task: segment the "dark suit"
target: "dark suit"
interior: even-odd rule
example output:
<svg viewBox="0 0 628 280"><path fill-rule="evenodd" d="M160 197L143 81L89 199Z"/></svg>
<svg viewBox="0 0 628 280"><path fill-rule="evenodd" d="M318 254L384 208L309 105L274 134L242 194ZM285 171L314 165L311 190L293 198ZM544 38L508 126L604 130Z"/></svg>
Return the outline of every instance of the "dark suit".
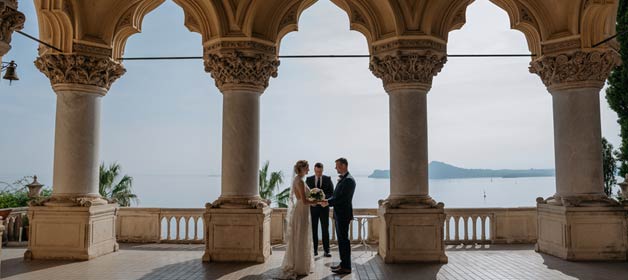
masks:
<svg viewBox="0 0 628 280"><path fill-rule="evenodd" d="M332 197L328 199L329 205L334 207L334 217L336 225L336 233L338 240L338 244L341 262L340 264L341 268L351 269L351 256L350 258L351 247L349 237L349 226L353 218L352 199L355 191L356 183L353 177L347 172L344 176L340 177L335 189Z"/></svg>
<svg viewBox="0 0 628 280"><path fill-rule="evenodd" d="M323 207L319 205L309 207L310 208L312 227L312 232L314 248L314 252L317 253L318 245L318 224L320 219L321 226L323 246L325 253L329 253L329 207ZM321 179L319 181L319 185L316 185L316 176L311 176L306 178L306 184L311 188L321 188L325 194L325 198L328 199L332 196L334 188L332 180L329 176L322 175Z"/></svg>

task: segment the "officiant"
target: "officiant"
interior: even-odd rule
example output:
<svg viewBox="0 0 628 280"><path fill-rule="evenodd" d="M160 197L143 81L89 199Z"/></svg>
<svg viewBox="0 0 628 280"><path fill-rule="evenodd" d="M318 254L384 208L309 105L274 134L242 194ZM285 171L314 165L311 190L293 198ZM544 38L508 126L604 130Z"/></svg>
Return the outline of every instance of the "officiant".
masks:
<svg viewBox="0 0 628 280"><path fill-rule="evenodd" d="M320 220L322 235L322 240L324 252L324 257L331 257L329 241L329 212L330 214L329 206L323 208L322 205L310 206L311 219L314 254L316 257L318 254L319 241L318 236L318 225ZM307 177L306 183L310 189L317 188L323 190L326 199L330 198L335 190L330 176L323 175L323 164L319 162L314 165L314 171L315 175Z"/></svg>

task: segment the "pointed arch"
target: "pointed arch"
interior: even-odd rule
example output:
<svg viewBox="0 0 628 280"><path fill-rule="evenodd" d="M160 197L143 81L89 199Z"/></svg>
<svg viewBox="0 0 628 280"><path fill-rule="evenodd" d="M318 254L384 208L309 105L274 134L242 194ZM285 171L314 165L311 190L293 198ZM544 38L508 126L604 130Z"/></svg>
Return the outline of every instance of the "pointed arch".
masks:
<svg viewBox="0 0 628 280"><path fill-rule="evenodd" d="M227 22L226 16L219 11L212 1L192 0L173 0L173 2L180 6L183 9L185 18L184 25L191 31L201 34L203 43L211 39L225 34L225 22Z"/></svg>
<svg viewBox="0 0 628 280"><path fill-rule="evenodd" d="M113 58L117 59L123 56L127 40L131 35L142 32L142 23L145 16L162 4L163 4L165 0L143 0L132 4L124 9L119 9L117 13L113 18L117 19L116 24L109 26L110 28L105 32L105 36L111 38Z"/></svg>

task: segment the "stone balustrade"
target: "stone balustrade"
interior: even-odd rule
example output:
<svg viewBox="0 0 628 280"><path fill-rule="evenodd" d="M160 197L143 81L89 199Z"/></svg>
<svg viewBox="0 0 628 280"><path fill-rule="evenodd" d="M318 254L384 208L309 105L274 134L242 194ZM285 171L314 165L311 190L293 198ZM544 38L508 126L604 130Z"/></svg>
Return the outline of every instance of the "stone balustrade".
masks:
<svg viewBox="0 0 628 280"><path fill-rule="evenodd" d="M116 234L118 242L164 243L190 243L203 244L203 215L205 210L201 208L119 208L116 223Z"/></svg>
<svg viewBox="0 0 628 280"><path fill-rule="evenodd" d="M535 207L523 207L519 208L445 208L445 234L444 239L447 244L496 244L535 243L537 239L537 215ZM161 243L176 243L203 244L203 227L204 208L144 208L136 207L126 208L118 208L116 227L117 242ZM350 224L350 238L355 244L364 241L370 244L378 244L380 223L378 218L367 218L363 216L376 216L378 210L374 208L354 209L354 215L358 218ZM10 244L15 244L25 240L23 223L28 207L14 208L8 218L3 221L6 235ZM274 208L271 217L271 241L274 245L284 242L284 229L286 225L286 208ZM331 243L336 242L332 210L330 218Z"/></svg>
<svg viewBox="0 0 628 280"><path fill-rule="evenodd" d="M349 238L352 242L357 243L362 242L363 238L368 244L374 244L378 242L379 238L379 222L377 218L369 219L361 217L357 217L350 225ZM284 242L284 230L287 222L285 218L287 209L283 208L274 208L271 217L271 242L274 244L279 244ZM377 216L377 209L357 208L359 209L354 209L354 216ZM334 243L336 242L335 225L333 222L333 211L330 211L330 242Z"/></svg>
<svg viewBox="0 0 628 280"><path fill-rule="evenodd" d="M480 244L517 243L535 243L537 238L536 207L527 208L454 208L446 209L445 240L446 244ZM203 209L133 208L119 208L117 219L117 236L118 242L138 242L187 243L203 243L202 221ZM358 243L363 240L371 244L377 243L379 239L379 229L380 223L378 218L364 218L358 216L377 216L377 209L354 209L354 215L360 217L351 223L350 234L351 242ZM286 225L286 209L274 208L271 217L271 241L274 245L284 242L284 229ZM331 243L336 241L334 223L330 222ZM333 211L329 218L333 219Z"/></svg>
<svg viewBox="0 0 628 280"><path fill-rule="evenodd" d="M18 208L10 208L11 212L7 218L2 221L2 223L5 227L3 235L3 241L8 241L8 245L21 245L21 243L27 240L26 233L24 229L26 225L23 223L27 220L25 218L27 214L28 207L22 207ZM10 209L0 209L1 211Z"/></svg>
<svg viewBox="0 0 628 280"><path fill-rule="evenodd" d="M496 244L507 243L511 244L518 243L535 243L537 239L537 215L535 207L523 207L521 208L455 208L445 209L445 240L446 244Z"/></svg>

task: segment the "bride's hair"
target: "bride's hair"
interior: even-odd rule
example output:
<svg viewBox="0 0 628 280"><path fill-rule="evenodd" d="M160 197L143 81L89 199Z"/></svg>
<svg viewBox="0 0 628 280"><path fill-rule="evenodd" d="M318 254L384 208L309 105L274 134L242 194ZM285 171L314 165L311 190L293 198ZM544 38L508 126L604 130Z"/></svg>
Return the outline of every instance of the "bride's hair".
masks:
<svg viewBox="0 0 628 280"><path fill-rule="evenodd" d="M294 167L294 174L298 175L303 169L309 166L308 162L305 160L300 160L298 161L297 161Z"/></svg>

